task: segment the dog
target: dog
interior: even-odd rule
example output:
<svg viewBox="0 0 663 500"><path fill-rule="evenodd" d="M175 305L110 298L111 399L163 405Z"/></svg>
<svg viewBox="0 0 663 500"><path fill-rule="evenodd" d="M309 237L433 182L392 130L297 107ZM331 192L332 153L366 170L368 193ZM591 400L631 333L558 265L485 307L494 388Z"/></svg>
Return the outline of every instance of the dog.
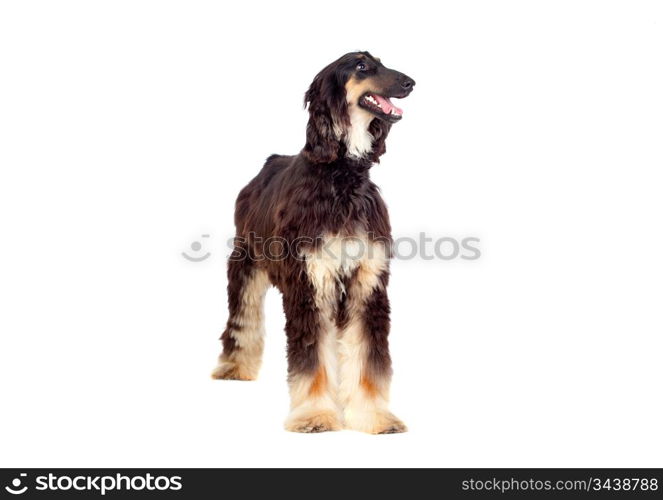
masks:
<svg viewBox="0 0 663 500"><path fill-rule="evenodd" d="M412 91L416 81L401 72L388 68L368 52L347 53L318 72L304 96L309 115L304 149L296 156L270 155L259 174L240 192L236 202L234 249L228 264L228 290L229 320L221 337L223 348L213 379L254 380L258 374L264 345L263 302L266 291L272 284L282 292L286 321L288 376L291 406L284 428L296 432L323 432L345 428L376 434L405 432L407 427L388 410L388 393L392 370L388 344L390 308L387 293L392 238L387 209L376 185L369 179L369 170L386 151L385 141L393 124L401 120L403 112L389 98L406 98ZM276 258L270 249L276 241L280 248L289 247Z"/></svg>

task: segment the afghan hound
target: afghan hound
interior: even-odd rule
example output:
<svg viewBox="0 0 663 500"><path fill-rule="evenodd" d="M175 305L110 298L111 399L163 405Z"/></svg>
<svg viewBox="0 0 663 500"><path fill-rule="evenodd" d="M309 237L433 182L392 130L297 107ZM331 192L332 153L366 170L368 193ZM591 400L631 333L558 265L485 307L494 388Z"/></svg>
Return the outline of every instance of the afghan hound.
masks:
<svg viewBox="0 0 663 500"><path fill-rule="evenodd" d="M305 147L295 156L271 155L258 174L238 195L235 214L236 235L228 266L228 292L229 318L221 339L224 348L212 376L216 379L254 380L257 376L264 346L263 301L267 289L274 284L282 293L286 319L288 374L291 409L285 423L286 430L298 432L320 432L347 428L375 434L405 432L407 427L388 410L388 393L392 370L388 346L390 308L387 293L391 247L391 230L387 209L376 185L369 179L369 169L386 152L385 141L392 125L402 119L402 110L389 99L409 96L416 82L402 73L386 67L368 52L353 52L340 57L317 74L303 98L309 113Z"/></svg>

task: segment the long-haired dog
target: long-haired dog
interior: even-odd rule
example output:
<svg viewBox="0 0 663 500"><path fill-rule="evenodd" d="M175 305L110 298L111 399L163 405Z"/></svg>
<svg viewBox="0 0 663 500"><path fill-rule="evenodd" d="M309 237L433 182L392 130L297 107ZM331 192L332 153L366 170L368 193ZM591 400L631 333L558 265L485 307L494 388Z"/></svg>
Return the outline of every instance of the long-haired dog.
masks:
<svg viewBox="0 0 663 500"><path fill-rule="evenodd" d="M391 232L387 209L375 184L369 179L369 169L385 151L385 141L392 125L402 118L402 110L393 104L389 97L404 98L414 89L415 81L401 72L386 68L379 59L364 51L346 54L320 71L305 94L309 115L304 149L296 156L270 155L259 174L239 193L235 211L236 236L228 267L229 320L221 338L224 348L212 378L250 380L258 375L264 343L263 299L270 284L281 290L286 317L288 376L292 408L284 426L295 432L319 432L347 428L372 433L405 432L406 426L388 410L388 390L392 373L388 344L390 308L386 291L391 250Z"/></svg>

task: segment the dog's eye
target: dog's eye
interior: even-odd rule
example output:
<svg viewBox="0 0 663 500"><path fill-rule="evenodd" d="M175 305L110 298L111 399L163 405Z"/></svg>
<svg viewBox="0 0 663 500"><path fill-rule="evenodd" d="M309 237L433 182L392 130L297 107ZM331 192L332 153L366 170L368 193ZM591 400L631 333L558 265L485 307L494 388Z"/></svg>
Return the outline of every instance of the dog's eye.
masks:
<svg viewBox="0 0 663 500"><path fill-rule="evenodd" d="M356 65L356 69L359 71L365 71L366 69L366 65L362 62L360 62Z"/></svg>

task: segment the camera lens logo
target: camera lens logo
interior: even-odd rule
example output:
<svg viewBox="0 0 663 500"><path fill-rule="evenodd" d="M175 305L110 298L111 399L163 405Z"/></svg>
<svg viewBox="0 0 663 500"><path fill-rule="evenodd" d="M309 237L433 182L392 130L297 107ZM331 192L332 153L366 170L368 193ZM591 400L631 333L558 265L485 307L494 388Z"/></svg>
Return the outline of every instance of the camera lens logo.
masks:
<svg viewBox="0 0 663 500"><path fill-rule="evenodd" d="M188 255L186 252L182 252L182 256L186 259L193 262L200 262L206 260L211 254L209 251L201 255L197 256L196 255L192 256ZM193 252L197 253L201 252L202 248L202 244L198 241L195 241L191 243L190 247ZM204 234L200 236L203 238L209 238L210 234Z"/></svg>
<svg viewBox="0 0 663 500"><path fill-rule="evenodd" d="M24 478L28 475L25 473L21 473L18 478L14 478L11 483L11 486L5 486L6 491L12 494L17 495L23 494L27 491L28 487L26 486L21 487L22 482L20 478Z"/></svg>

